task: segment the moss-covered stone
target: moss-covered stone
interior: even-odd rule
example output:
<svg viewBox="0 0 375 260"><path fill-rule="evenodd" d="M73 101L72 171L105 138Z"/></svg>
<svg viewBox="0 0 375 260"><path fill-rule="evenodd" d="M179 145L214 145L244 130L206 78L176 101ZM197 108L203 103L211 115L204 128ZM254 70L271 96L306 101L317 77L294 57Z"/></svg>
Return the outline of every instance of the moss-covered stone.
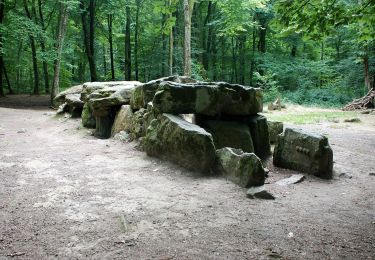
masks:
<svg viewBox="0 0 375 260"><path fill-rule="evenodd" d="M326 179L332 178L333 158L333 153L326 137L318 134L306 132L299 129L291 128L286 128L283 134L279 135L274 151L273 158L273 162L276 166L308 173Z"/></svg>
<svg viewBox="0 0 375 260"><path fill-rule="evenodd" d="M199 124L202 127L207 131L212 134L215 143L215 147L218 149L226 147L237 148L250 153L254 152L254 148L252 139L249 127L245 124L240 123L236 122L217 120L205 120L204 122L200 121Z"/></svg>
<svg viewBox="0 0 375 260"><path fill-rule="evenodd" d="M87 128L96 128L96 123L95 118L92 114L91 108L90 107L88 103L85 103L82 111L82 115L81 117L82 121L82 125Z"/></svg>
<svg viewBox="0 0 375 260"><path fill-rule="evenodd" d="M230 180L235 183L242 187L247 188L253 186L259 186L264 184L265 176L264 169L260 160L254 153L245 153L239 149L235 149L226 147L216 151L217 159L217 168L219 172L220 172Z"/></svg>
<svg viewBox="0 0 375 260"><path fill-rule="evenodd" d="M195 113L210 116L223 115L253 115L262 111L262 93L260 89L225 83L220 82L216 83L205 83L179 84L171 82L162 82L154 97L153 102L155 110L160 113L187 114Z"/></svg>
<svg viewBox="0 0 375 260"><path fill-rule="evenodd" d="M207 132L202 128L196 125L190 123L177 116L168 114L162 114L152 121L147 130L147 133L143 141L143 147L148 155L167 159L188 169L206 174L210 174L215 161L215 148L211 134Z"/></svg>
<svg viewBox="0 0 375 260"><path fill-rule="evenodd" d="M282 122L276 121L271 121L269 120L267 121L268 125L270 139L270 143L273 144L277 141L277 136L283 132L283 127L284 127Z"/></svg>

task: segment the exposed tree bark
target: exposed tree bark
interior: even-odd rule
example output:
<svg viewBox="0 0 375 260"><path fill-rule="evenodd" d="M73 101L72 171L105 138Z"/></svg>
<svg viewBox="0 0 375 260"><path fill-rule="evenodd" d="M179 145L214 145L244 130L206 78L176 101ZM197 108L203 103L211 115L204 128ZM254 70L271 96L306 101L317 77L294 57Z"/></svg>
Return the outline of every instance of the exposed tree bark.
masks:
<svg viewBox="0 0 375 260"><path fill-rule="evenodd" d="M191 24L191 20L192 14L194 7L194 0L184 0L184 25L185 29L184 42L184 75L187 76L191 76Z"/></svg>
<svg viewBox="0 0 375 260"><path fill-rule="evenodd" d="M45 93L49 93L49 78L48 65L46 60L44 58L43 61L43 69L44 77ZM42 2L43 1L39 0L38 1L39 20L43 31L46 32L46 28L43 14L42 9ZM40 45L43 53L46 53L46 47L45 42L43 38L40 38Z"/></svg>
<svg viewBox="0 0 375 260"><path fill-rule="evenodd" d="M59 80L61 61L63 45L67 24L68 19L68 15L69 15L67 6L64 3L60 2L60 8L59 6L60 11L59 18L58 33L56 41L56 46L57 56L55 61L54 62L54 74L53 83L51 91L51 106L55 96L59 93Z"/></svg>
<svg viewBox="0 0 375 260"><path fill-rule="evenodd" d="M88 59L90 71L91 81L97 81L97 75L95 59L94 50L94 37L95 33L94 29L95 13L95 0L90 0L89 2L89 6L88 11L85 7L84 0L81 0L80 4L81 12L82 27L83 31L85 47L86 54ZM89 30L87 27L87 13L89 13Z"/></svg>
<svg viewBox="0 0 375 260"><path fill-rule="evenodd" d="M125 80L131 81L131 38L130 31L131 15L130 6L126 6L126 19L125 38Z"/></svg>
<svg viewBox="0 0 375 260"><path fill-rule="evenodd" d="M37 57L35 40L33 35L31 34L30 33L29 37L32 53L33 70L34 78L34 85L33 94L35 95L39 95L39 77L38 66ZM27 0L24 0L24 8L27 16L31 21L32 19L32 17L28 7Z"/></svg>
<svg viewBox="0 0 375 260"><path fill-rule="evenodd" d="M4 39L2 34L0 32L0 97L4 97L5 95L3 85L3 77L2 77L4 69L3 66L3 53L2 51ZM0 0L0 25L4 24L3 23L4 18L5 14L5 0Z"/></svg>
<svg viewBox="0 0 375 260"><path fill-rule="evenodd" d="M107 17L108 21L108 35L110 51L110 57L111 75L111 80L115 80L115 74L114 61L113 44L113 14L109 14Z"/></svg>

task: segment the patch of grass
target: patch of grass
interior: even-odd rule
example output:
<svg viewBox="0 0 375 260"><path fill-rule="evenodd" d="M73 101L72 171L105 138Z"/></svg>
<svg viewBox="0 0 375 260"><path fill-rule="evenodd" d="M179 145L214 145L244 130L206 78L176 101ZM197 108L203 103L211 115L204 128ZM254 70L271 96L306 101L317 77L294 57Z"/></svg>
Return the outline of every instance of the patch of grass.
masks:
<svg viewBox="0 0 375 260"><path fill-rule="evenodd" d="M264 114L268 119L276 121L280 121L285 123L302 124L307 124L325 122L333 122L337 123L342 122L346 119L352 118L357 116L357 112L352 112L332 110L333 111L325 110L319 111L291 111L266 113Z"/></svg>

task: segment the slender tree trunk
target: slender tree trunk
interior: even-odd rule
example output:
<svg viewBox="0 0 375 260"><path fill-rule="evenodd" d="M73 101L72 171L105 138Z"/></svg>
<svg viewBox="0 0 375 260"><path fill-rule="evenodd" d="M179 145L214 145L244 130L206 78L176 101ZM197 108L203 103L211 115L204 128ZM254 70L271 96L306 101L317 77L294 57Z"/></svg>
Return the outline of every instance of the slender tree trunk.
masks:
<svg viewBox="0 0 375 260"><path fill-rule="evenodd" d="M1 50L0 55L0 97L4 97L5 95L3 85L3 77L2 77L4 69L3 67L4 65L2 61L3 61L3 54ZM5 14L5 0L0 0L0 25L2 26ZM0 47L2 50L4 40L3 36L0 32Z"/></svg>
<svg viewBox="0 0 375 260"><path fill-rule="evenodd" d="M161 23L162 29L162 50L162 55L161 70L161 74L163 78L166 74L166 62L167 44L167 40L165 32L165 29L167 21L167 15L163 13L162 16L162 25Z"/></svg>
<svg viewBox="0 0 375 260"><path fill-rule="evenodd" d="M49 78L48 65L46 60L44 58L43 61L43 69L44 77L45 93L49 93ZM44 18L42 10L42 1L40 0L38 0L38 7L40 24L42 28L43 31L46 32L46 30ZM41 36L40 40L40 44L42 51L42 53L46 53L46 47L44 39Z"/></svg>
<svg viewBox="0 0 375 260"><path fill-rule="evenodd" d="M90 0L89 5L88 11L86 10L85 5L85 0L81 0L80 4L81 12L82 27L83 31L85 47L85 49L89 64L91 80L92 82L97 81L97 74L95 61L94 48L94 36L95 30L94 32L95 10L95 0ZM89 11L89 30L87 27L87 14Z"/></svg>
<svg viewBox="0 0 375 260"><path fill-rule="evenodd" d="M31 34L30 33L29 39L32 52L33 71L34 75L34 87L33 94L38 95L39 95L39 79L38 66L37 57L35 40L33 35ZM32 21L32 17L27 4L27 0L24 0L24 6L27 17Z"/></svg>
<svg viewBox="0 0 375 260"><path fill-rule="evenodd" d="M169 60L168 64L169 66L169 75L173 75L173 60L174 44L174 40L173 27L171 26L169 34ZM172 1L170 0L169 1L169 6L173 5L172 4ZM169 18L171 19L173 14L171 13Z"/></svg>
<svg viewBox="0 0 375 260"><path fill-rule="evenodd" d="M369 64L369 57L367 53L367 50L365 50L365 54L363 58L364 70L364 81L366 89L371 90L372 90L371 81L370 81Z"/></svg>
<svg viewBox="0 0 375 260"><path fill-rule="evenodd" d="M104 74L104 78L107 78L107 68L106 53L106 49L104 43L102 46L103 48L102 52L103 50L103 62Z"/></svg>
<svg viewBox="0 0 375 260"><path fill-rule="evenodd" d="M135 41L134 51L135 75L135 80L138 81L139 79L139 61L138 57L139 43L139 16L141 5L141 1L139 0L137 0L136 5L135 31L134 41Z"/></svg>
<svg viewBox="0 0 375 260"><path fill-rule="evenodd" d="M9 92L9 94L14 94L14 92L11 86L11 85L8 75L4 61L3 57L1 57L1 61L4 74L7 84Z"/></svg>
<svg viewBox="0 0 375 260"><path fill-rule="evenodd" d="M253 86L253 76L255 69L255 60L256 42L256 30L257 29L253 28L252 39L252 55L250 69L250 85ZM253 21L255 22L255 17L254 15Z"/></svg>
<svg viewBox="0 0 375 260"><path fill-rule="evenodd" d="M184 43L184 75L187 76L191 76L191 20L192 14L194 7L194 0L184 0L184 24L185 28Z"/></svg>
<svg viewBox="0 0 375 260"><path fill-rule="evenodd" d="M211 50L211 38L212 30L211 25L207 25L211 22L212 10L212 1L209 1L208 4L207 9L207 13L204 24L203 37L202 44L203 42L203 47L204 51L203 52L202 63L205 70L208 71L209 67L209 61Z"/></svg>
<svg viewBox="0 0 375 260"><path fill-rule="evenodd" d="M130 81L131 79L131 42L130 27L131 19L130 14L131 16L130 6L126 6L126 19L125 38L125 80Z"/></svg>
<svg viewBox="0 0 375 260"><path fill-rule="evenodd" d="M54 74L53 83L51 91L51 103L53 106L53 100L55 97L59 92L59 80L61 61L63 45L67 25L68 17L68 10L66 5L60 2L60 11L59 20L58 33L56 43L56 47L57 55L56 59L54 63Z"/></svg>
<svg viewBox="0 0 375 260"><path fill-rule="evenodd" d="M238 56L239 60L239 74L238 72L239 78L239 83L243 85L245 84L245 56L246 52L245 48L246 36L245 34L241 35L240 35L238 40L239 40Z"/></svg>
<svg viewBox="0 0 375 260"><path fill-rule="evenodd" d="M113 45L113 14L109 14L107 18L108 18L108 29L109 35L108 40L109 38L110 53L110 57L111 75L111 79L114 80L115 80L115 73L114 62Z"/></svg>

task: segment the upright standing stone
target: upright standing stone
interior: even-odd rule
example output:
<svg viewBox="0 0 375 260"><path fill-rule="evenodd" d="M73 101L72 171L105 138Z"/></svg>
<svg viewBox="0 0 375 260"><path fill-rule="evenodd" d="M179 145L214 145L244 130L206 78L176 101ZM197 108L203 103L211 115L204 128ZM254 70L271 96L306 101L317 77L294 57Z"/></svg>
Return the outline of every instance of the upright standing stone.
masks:
<svg viewBox="0 0 375 260"><path fill-rule="evenodd" d="M286 128L283 134L278 136L278 141L275 147L273 157L273 161L276 166L290 169L304 172L323 178L332 178L333 158L333 153L326 137L318 134L306 132L299 129L290 128Z"/></svg>

